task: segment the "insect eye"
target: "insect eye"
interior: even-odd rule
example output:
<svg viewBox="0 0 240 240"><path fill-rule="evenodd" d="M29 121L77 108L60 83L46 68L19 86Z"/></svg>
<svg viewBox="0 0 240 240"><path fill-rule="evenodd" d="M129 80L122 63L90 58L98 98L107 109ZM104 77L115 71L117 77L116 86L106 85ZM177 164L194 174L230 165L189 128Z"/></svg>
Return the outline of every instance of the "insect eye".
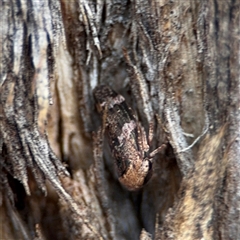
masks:
<svg viewBox="0 0 240 240"><path fill-rule="evenodd" d="M144 163L144 167L146 168L150 168L150 163L147 159Z"/></svg>
<svg viewBox="0 0 240 240"><path fill-rule="evenodd" d="M148 167L148 171L146 176L144 180L144 184L143 185L145 184L151 179L152 175L152 164L149 160L148 162L148 165L145 165Z"/></svg>

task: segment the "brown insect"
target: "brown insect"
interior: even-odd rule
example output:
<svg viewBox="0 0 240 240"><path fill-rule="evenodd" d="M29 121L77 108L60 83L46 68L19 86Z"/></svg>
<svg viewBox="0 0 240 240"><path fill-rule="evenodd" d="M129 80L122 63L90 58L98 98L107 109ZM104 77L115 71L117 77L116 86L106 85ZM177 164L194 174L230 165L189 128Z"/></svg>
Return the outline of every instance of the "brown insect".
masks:
<svg viewBox="0 0 240 240"><path fill-rule="evenodd" d="M149 181L152 175L152 159L158 152L162 150L165 145L164 144L149 154L149 147L145 131L141 125L136 119L131 109L127 105L123 96L118 94L108 86L104 85L100 85L94 89L94 96L96 100L98 112L101 114L103 121L104 127L108 135L108 139L112 154L115 159L119 180L124 186L130 190L138 190Z"/></svg>

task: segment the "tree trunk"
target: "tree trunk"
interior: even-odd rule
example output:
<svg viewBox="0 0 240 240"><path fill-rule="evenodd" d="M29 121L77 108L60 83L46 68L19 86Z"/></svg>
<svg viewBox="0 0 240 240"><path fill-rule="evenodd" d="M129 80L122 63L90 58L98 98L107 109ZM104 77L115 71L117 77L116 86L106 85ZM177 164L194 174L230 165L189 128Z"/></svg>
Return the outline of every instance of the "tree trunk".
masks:
<svg viewBox="0 0 240 240"><path fill-rule="evenodd" d="M240 239L240 151L239 136L240 48L239 43L240 4L236 1L140 1L51 1L13 1L1 2L1 46L0 111L0 179L1 239L179 239ZM150 138L153 129L153 140L149 142L151 151L165 143L165 149L155 156L153 162L153 175L150 182L137 191L129 191L119 183L114 159L106 137L103 133L106 127L96 109L93 94L94 88L101 84L106 84L123 96Z"/></svg>

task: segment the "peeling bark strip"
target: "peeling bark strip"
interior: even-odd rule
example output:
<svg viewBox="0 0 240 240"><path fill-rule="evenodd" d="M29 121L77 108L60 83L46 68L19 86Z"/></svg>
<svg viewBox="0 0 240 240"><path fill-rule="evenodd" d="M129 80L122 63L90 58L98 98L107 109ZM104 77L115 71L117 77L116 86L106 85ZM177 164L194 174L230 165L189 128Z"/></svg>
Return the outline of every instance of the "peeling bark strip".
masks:
<svg viewBox="0 0 240 240"><path fill-rule="evenodd" d="M220 198L217 194L218 190L222 188L223 181L226 173L226 169L228 165L228 149L225 150L225 154L222 154L221 148L224 141L224 136L228 131L226 123L217 134L211 136L207 136L202 143L198 153L198 157L192 170L183 179L179 193L179 200L172 209L170 209L162 228L159 229L158 234L156 238L161 240L168 239L188 240L197 239L217 239L214 237L217 233L214 228L216 223L215 217L216 213L215 207L219 204Z"/></svg>
<svg viewBox="0 0 240 240"><path fill-rule="evenodd" d="M127 105L123 96L119 95L109 87L105 85L102 85L95 88L94 93L97 103L97 108L103 119L103 128L106 128L108 134L110 149L111 147L112 154L115 159L118 172L119 180L122 184L130 190L136 190L140 188L149 181L152 175L152 158L162 149L164 145L153 151L155 154L149 153L149 147L144 129L136 119L132 111Z"/></svg>
<svg viewBox="0 0 240 240"><path fill-rule="evenodd" d="M50 83L50 79L54 74L55 67L54 62L58 53L58 46L60 43L65 46L65 38L60 5L60 1L14 1L8 2L6 1L1 4L0 11L2 18L2 30L4 34L0 34L0 42L5 53L0 56L0 64L3 70L0 75L0 172L3 188L8 188L10 176L23 184L26 195L34 195L34 191L31 188L34 178L38 186L46 196L47 192L46 179L50 182L51 186L55 188L62 200L66 201L71 210L81 216L80 209L63 187L60 179L61 175L70 176L65 167L55 154L50 145L46 128L47 117L49 104L51 104L51 95L49 89ZM7 189L10 199L15 199L15 193ZM0 197L5 202L7 197L0 190ZM20 239L20 237L16 237L13 239ZM18 199L18 201L23 201L23 199ZM14 210L14 203L12 207Z"/></svg>

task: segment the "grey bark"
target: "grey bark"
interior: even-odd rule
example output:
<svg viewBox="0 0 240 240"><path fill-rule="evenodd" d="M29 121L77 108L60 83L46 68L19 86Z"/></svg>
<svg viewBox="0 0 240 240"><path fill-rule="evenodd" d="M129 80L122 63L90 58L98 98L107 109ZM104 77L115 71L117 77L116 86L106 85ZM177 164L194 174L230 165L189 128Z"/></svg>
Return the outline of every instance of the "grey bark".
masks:
<svg viewBox="0 0 240 240"><path fill-rule="evenodd" d="M236 1L139 1L39 1L21 1L1 1L1 28L0 129L0 206L0 236L4 239L194 239L240 239L240 192L239 181L240 177L239 112L240 48L239 44L240 34L240 4ZM117 180L116 172L106 139L98 133L101 122L94 105L92 90L99 84L107 84L124 96L147 132L150 124L154 124L154 136L151 146L151 150L167 141L167 149L156 157L154 163L154 176L150 183L138 192L128 192Z"/></svg>

